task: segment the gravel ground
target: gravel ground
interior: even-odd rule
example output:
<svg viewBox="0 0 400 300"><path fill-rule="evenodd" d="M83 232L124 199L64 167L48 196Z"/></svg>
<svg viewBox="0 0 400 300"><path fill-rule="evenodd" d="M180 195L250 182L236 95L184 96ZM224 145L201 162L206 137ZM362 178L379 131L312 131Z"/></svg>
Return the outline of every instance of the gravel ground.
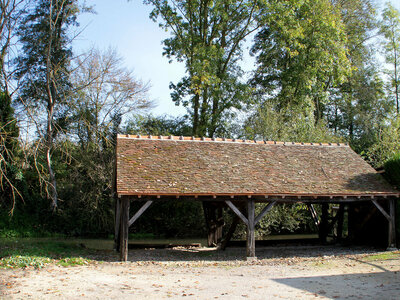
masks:
<svg viewBox="0 0 400 300"><path fill-rule="evenodd" d="M388 299L400 299L400 252L378 252L374 249L312 246L292 246L288 247L271 247L257 248L258 259L249 261L243 257L244 248L231 248L223 251L207 248L188 248L129 250L129 262L125 263L117 262L117 255L113 253L98 258L106 261L77 267L67 267L49 266L39 270L30 269L22 270L0 270L0 278L9 285L0 285L0 299L81 299L164 299L168 298L211 299Z"/></svg>

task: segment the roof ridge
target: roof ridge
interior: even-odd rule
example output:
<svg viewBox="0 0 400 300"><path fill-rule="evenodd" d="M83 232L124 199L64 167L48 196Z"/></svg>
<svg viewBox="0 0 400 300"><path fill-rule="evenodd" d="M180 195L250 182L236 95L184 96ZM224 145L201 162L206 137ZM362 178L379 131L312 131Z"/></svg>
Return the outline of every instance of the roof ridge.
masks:
<svg viewBox="0 0 400 300"><path fill-rule="evenodd" d="M186 141L193 141L216 142L228 142L232 143L253 144L257 144L280 145L293 145L316 146L348 146L348 143L317 143L309 142L311 143L297 142L286 142L278 141L256 140L238 139L216 138L207 138L203 137L199 138L187 136L175 136L171 135L169 136L165 136L157 135L159 136L145 135L136 135L122 134L118 134L116 138L137 139L160 140Z"/></svg>

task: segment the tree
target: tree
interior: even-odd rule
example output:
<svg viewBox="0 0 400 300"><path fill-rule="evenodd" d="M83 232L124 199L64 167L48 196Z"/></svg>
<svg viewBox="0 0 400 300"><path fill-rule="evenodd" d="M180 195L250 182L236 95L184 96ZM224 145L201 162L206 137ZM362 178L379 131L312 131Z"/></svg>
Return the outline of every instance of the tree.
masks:
<svg viewBox="0 0 400 300"><path fill-rule="evenodd" d="M67 97L71 87L69 79L70 69L70 62L72 57L70 28L77 25L76 17L80 10L76 0L39 0L33 8L29 10L20 23L18 34L22 49L22 54L17 59L18 70L16 74L17 79L21 81L21 101L32 116L37 127L37 131L43 144L46 160L48 176L46 193L51 200L51 208L56 209L58 204L57 183L51 159L54 142L57 132L55 121L62 112L67 109Z"/></svg>
<svg viewBox="0 0 400 300"><path fill-rule="evenodd" d="M6 69L7 59L8 54L10 49L12 45L12 40L15 34L15 27L23 9L22 5L24 4L24 0L0 0L0 12L1 10L0 19L0 89L3 91L7 91L9 74Z"/></svg>
<svg viewBox="0 0 400 300"><path fill-rule="evenodd" d="M108 140L106 138L117 118L127 118L153 107L153 103L147 97L148 85L143 83L135 78L130 70L123 67L123 61L116 51L111 48L105 51L93 50L85 57L76 61L76 69L71 78L74 91L71 95L69 112L63 116L62 122L69 123L69 132L78 137L79 142L83 148L90 144L101 146Z"/></svg>
<svg viewBox="0 0 400 300"><path fill-rule="evenodd" d="M346 1L337 1L333 4L339 9L347 38L346 46L349 50L348 55L351 64L352 72L347 74L344 81L330 89L330 98L326 113L329 125L337 135L345 137L354 149L360 153L366 153L371 146L378 141L378 136L385 124L391 109L384 92L384 86L375 59L376 47L374 43L377 29L376 11L371 1L367 0L348 0Z"/></svg>
<svg viewBox="0 0 400 300"><path fill-rule="evenodd" d="M87 54L81 56L73 62L74 70L70 77L72 89L68 98L68 110L58 117L56 121L57 128L63 129L56 143L61 146L55 147L53 163L58 180L58 188L59 198L69 200L60 202L60 214L64 219L64 223L76 225L64 229L76 234L85 234L93 232L107 232L112 228L114 203L113 190L115 159L115 149L116 135L122 131L121 127L134 115L151 108L153 103L149 101L146 94L148 86L135 79L132 72L124 67L123 62L115 50L110 49L103 51L94 49Z"/></svg>
<svg viewBox="0 0 400 300"><path fill-rule="evenodd" d="M350 73L349 62L347 58L346 37L338 10L327 0L319 0L315 1L308 0L304 1L272 1L268 2L262 28L255 37L255 42L251 50L252 54L256 56L256 68L251 83L255 88L257 94L265 99L273 99L274 109L280 113L284 122L292 118L298 118L297 114L303 114L304 118L316 124L324 117L324 112L327 101L328 89L343 80L345 74Z"/></svg>
<svg viewBox="0 0 400 300"><path fill-rule="evenodd" d="M176 105L181 104L187 108L193 127L193 136L213 136L219 127L223 126L223 118L229 118L233 108L240 109L247 100L248 87L241 82L242 71L238 63L241 58L243 40L258 28L257 19L261 13L260 5L264 2L253 0L240 1L224 0L219 1L201 0L192 1L182 0L171 2L164 0L146 0L145 3L152 5L154 8L150 16L155 21L160 17L161 21L160 26L167 30L171 30L171 37L163 41L164 45L164 54L169 58L185 63L186 75L179 83L170 85L172 98Z"/></svg>
<svg viewBox="0 0 400 300"><path fill-rule="evenodd" d="M14 114L9 88L10 70L8 67L9 63L9 53L12 46L12 39L14 38L17 21L21 14L23 7L23 1L9 0L0 0L0 91L0 188L1 192L0 199L0 204L11 201L11 208L10 212L12 213L15 206L15 196L20 194L16 184L17 180L21 178L21 173L16 161L18 146L18 140L19 132Z"/></svg>
<svg viewBox="0 0 400 300"><path fill-rule="evenodd" d="M400 86L399 69L400 57L399 59L400 51L400 12L393 7L389 2L387 2L382 16L383 18L380 28L380 32L384 38L383 45L384 46L386 63L390 65L392 68L388 73L390 80L390 84L389 84L392 95L393 94L396 106L396 111L399 115L400 106L399 100Z"/></svg>
<svg viewBox="0 0 400 300"><path fill-rule="evenodd" d="M192 129L190 125L185 117L172 117L167 115L154 117L153 115L141 116L139 115L129 121L123 130L124 133L129 134L137 134L159 136L157 135L167 136L171 135L178 136L188 136L192 133Z"/></svg>

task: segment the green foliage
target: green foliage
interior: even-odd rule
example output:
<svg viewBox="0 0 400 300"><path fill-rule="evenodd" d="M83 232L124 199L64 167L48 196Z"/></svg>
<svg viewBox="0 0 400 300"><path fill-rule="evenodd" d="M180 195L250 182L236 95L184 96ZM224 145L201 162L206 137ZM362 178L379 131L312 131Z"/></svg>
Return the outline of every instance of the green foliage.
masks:
<svg viewBox="0 0 400 300"><path fill-rule="evenodd" d="M391 158L386 161L384 165L385 172L385 176L388 181L399 189L400 189L400 152L397 152L397 153L391 156ZM397 243L399 243L400 235L400 202L398 199L397 201L396 210L396 214L395 218L396 222L397 239Z"/></svg>
<svg viewBox="0 0 400 300"><path fill-rule="evenodd" d="M171 3L163 0L147 0L144 2L153 6L150 18L154 20L161 19L160 27L170 31L172 36L164 41L164 54L170 59L175 59L185 64L187 75L178 83L169 85L173 89L172 98L176 105L181 104L187 108L193 126L192 135L199 136L213 136L223 124L223 120L230 117L233 108L241 109L248 99L248 87L240 81L242 72L238 63L241 58L243 40L257 28L256 20L260 13L262 2L253 0L239 1L226 0L220 1L198 0L194 1L180 0Z"/></svg>
<svg viewBox="0 0 400 300"><path fill-rule="evenodd" d="M397 152L397 153L391 156L391 158L386 161L384 165L385 173L385 174L387 178L391 183L399 188L400 188L400 152Z"/></svg>
<svg viewBox="0 0 400 300"><path fill-rule="evenodd" d="M243 130L243 134L246 138L253 139L271 140L280 141L291 141L314 142L339 142L340 138L334 136L327 128L326 123L325 125L321 119L316 125L314 121L307 118L302 114L293 113L292 117L288 118L286 122L282 121L289 112L283 111L278 111L270 101L266 101L251 115L246 119Z"/></svg>
<svg viewBox="0 0 400 300"><path fill-rule="evenodd" d="M391 97L395 102L397 114L399 114L400 109L399 105L400 105L399 101L400 85L399 70L398 70L400 63L399 57L400 53L400 12L391 5L390 2L387 2L384 9L382 17L383 17L380 28L380 33L384 36L383 44L385 55L386 63L390 65L390 69L386 71L390 78L390 81L388 85L388 89Z"/></svg>
<svg viewBox="0 0 400 300"><path fill-rule="evenodd" d="M186 201L167 201L165 202L161 202L153 203L145 214L142 215L135 224L135 233L153 233L155 236L168 238L205 236L205 223L201 201L190 202ZM133 210L138 209L142 203L135 204L131 204Z"/></svg>
<svg viewBox="0 0 400 300"><path fill-rule="evenodd" d="M286 234L291 233L310 233L315 232L315 226L307 207L303 204L280 204L274 206L267 214L256 226L256 235L260 238L270 235ZM239 223L238 229L235 233L235 238L245 238L246 233L246 229L243 223ZM256 215L261 212L265 205L257 204L256 207Z"/></svg>
<svg viewBox="0 0 400 300"><path fill-rule="evenodd" d="M395 157L400 151L400 117L395 117L391 122L383 128L379 134L377 142L371 147L367 153L374 165L379 167L383 165L387 161Z"/></svg>
<svg viewBox="0 0 400 300"><path fill-rule="evenodd" d="M327 102L327 89L333 85L342 81L344 77L350 70L350 65L347 58L346 37L339 13L332 5L330 1L324 0L316 1L293 1L289 2L275 1L268 2L267 7L268 12L263 19L263 29L257 33L251 53L256 56L257 68L254 73L252 84L256 89L257 93L272 100L277 111L285 111L289 115L281 114L285 122L295 114L302 114L312 122L312 116L317 123L322 117L324 108Z"/></svg>
<svg viewBox="0 0 400 300"><path fill-rule="evenodd" d="M25 268L32 267L36 269L40 269L48 264L52 263L63 266L69 266L89 264L93 261L81 256L87 256L89 251L82 248L76 245L67 244L62 242L48 241L22 240L10 240L4 240L0 242L0 268L12 269L17 268Z"/></svg>
<svg viewBox="0 0 400 300"><path fill-rule="evenodd" d="M173 117L166 115L156 117L151 115L142 116L138 115L133 118L127 122L127 124L123 130L124 133L129 134L133 134L152 135L156 136L161 135L166 136L170 135L181 136L190 136L192 132L192 127L188 123L186 117Z"/></svg>
<svg viewBox="0 0 400 300"><path fill-rule="evenodd" d="M23 177L21 169L18 162L19 158L19 144L18 140L19 134L19 129L17 125L17 121L14 116L14 110L11 105L11 98L7 92L0 92L0 206L9 209L12 214L15 204L16 196L21 196L18 189Z"/></svg>

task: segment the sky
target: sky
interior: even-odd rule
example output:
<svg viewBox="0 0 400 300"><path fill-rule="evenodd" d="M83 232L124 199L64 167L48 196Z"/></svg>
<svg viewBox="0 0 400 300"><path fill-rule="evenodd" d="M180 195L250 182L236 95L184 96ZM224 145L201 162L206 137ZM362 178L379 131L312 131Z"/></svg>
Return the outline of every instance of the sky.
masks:
<svg viewBox="0 0 400 300"><path fill-rule="evenodd" d="M115 48L124 60L125 66L132 71L137 79L150 84L148 97L156 102L156 106L150 113L157 115L167 114L175 116L181 115L186 112L185 108L176 105L171 101L169 86L170 81L176 83L184 76L184 64L176 62L169 63L167 58L162 56L163 49L162 40L169 37L169 33L160 28L158 24L149 19L151 7L143 4L142 0L91 0L87 0L86 4L94 8L95 14L87 13L80 15L78 21L80 25L79 29L81 32L74 42L74 47L76 54L86 51L92 47L96 47L100 49ZM253 66L253 62L245 50L244 70L249 69ZM391 0L393 5L400 10L400 0ZM378 4L382 6L384 2L378 0Z"/></svg>

